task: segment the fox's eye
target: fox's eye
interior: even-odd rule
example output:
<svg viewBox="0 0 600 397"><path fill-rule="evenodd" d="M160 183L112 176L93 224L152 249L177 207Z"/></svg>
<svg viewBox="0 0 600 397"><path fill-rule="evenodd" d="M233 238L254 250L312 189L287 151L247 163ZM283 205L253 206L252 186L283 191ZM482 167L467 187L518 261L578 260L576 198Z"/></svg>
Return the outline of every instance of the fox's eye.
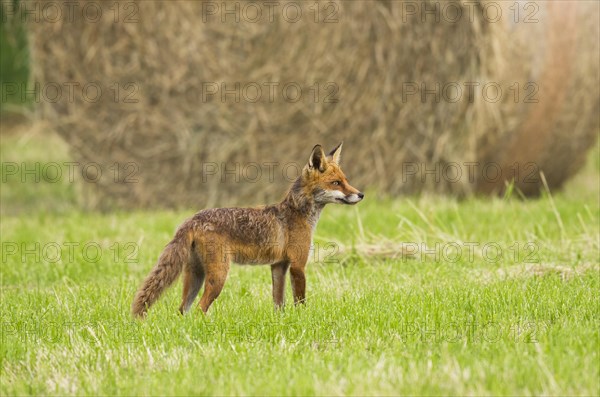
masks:
<svg viewBox="0 0 600 397"><path fill-rule="evenodd" d="M333 181L332 184L336 186L340 185L340 181Z"/></svg>

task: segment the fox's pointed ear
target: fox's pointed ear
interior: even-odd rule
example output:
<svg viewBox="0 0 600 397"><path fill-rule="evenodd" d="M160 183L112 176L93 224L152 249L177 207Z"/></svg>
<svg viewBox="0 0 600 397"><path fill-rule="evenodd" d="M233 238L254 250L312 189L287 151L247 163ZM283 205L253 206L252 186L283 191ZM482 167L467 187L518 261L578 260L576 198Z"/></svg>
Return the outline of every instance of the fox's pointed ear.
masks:
<svg viewBox="0 0 600 397"><path fill-rule="evenodd" d="M341 158L341 153L343 142L341 142L329 153L328 157L335 163L339 165Z"/></svg>
<svg viewBox="0 0 600 397"><path fill-rule="evenodd" d="M321 172L324 172L326 165L326 158L321 145L315 145L311 153L308 163L309 168L313 169L317 169Z"/></svg>

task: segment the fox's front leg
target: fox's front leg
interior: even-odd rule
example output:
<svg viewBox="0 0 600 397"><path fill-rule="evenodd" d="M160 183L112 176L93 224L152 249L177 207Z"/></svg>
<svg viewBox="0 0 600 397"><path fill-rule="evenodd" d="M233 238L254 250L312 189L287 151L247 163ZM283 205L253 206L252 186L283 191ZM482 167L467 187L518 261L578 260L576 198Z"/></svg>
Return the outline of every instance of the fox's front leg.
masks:
<svg viewBox="0 0 600 397"><path fill-rule="evenodd" d="M306 268L306 262L308 262L308 250L307 248L306 253L302 252L302 255L299 255L298 259L291 261L290 268L290 280L292 283L292 292L294 296L294 304L304 303L306 298L306 277L304 273Z"/></svg>
<svg viewBox="0 0 600 397"><path fill-rule="evenodd" d="M289 261L283 261L271 265L272 278L273 292L272 290L274 304L276 309L280 308L284 305L285 287L285 277L290 264Z"/></svg>
<svg viewBox="0 0 600 397"><path fill-rule="evenodd" d="M305 303L305 295L306 285L305 270L306 264L305 262L301 264L297 263L293 263L290 267L290 275L291 283L294 299L294 304L301 304Z"/></svg>
<svg viewBox="0 0 600 397"><path fill-rule="evenodd" d="M310 249L310 245L300 246L301 248L291 245L296 249L290 249L288 253L290 260L290 277L294 300L295 305L305 303L305 295L306 285L305 270L308 259Z"/></svg>

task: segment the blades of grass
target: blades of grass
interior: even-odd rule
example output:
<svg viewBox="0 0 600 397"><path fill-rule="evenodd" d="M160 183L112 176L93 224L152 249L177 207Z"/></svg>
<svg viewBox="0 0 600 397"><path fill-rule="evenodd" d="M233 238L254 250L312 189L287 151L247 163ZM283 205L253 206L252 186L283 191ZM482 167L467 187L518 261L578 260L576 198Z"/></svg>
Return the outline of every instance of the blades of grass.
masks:
<svg viewBox="0 0 600 397"><path fill-rule="evenodd" d="M563 222L560 214L555 204L554 199L551 193L544 174L543 172L540 172L540 176L542 180L545 190L548 196L549 201L559 227L561 234L561 239L564 239L566 235Z"/></svg>
<svg viewBox="0 0 600 397"><path fill-rule="evenodd" d="M503 196L503 200L506 201L510 200L512 197L513 192L515 187L515 183L514 178L509 181L511 182L506 181L505 184L506 188Z"/></svg>

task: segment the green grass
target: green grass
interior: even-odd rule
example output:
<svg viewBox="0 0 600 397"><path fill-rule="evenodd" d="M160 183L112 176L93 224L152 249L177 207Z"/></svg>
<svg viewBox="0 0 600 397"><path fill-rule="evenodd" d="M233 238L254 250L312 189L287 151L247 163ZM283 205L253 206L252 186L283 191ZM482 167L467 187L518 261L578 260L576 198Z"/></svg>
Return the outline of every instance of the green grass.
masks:
<svg viewBox="0 0 600 397"><path fill-rule="evenodd" d="M324 211L316 233L316 260L308 266L308 303L301 307L287 306L284 312L274 312L270 296L270 273L268 267L233 267L224 290L206 317L196 312L184 317L178 316L180 282L161 299L144 322L133 321L128 311L135 291L180 222L196 210L100 214L77 211L75 188L68 184L25 184L10 180L2 184L2 235L1 304L2 327L0 395L47 395L124 394L128 395L247 394L272 395L437 395L441 394L546 395L598 395L600 386L599 300L600 280L598 260L600 211L598 197L596 150L587 169L563 190L536 200L470 198L466 200L426 196L391 200L368 193L366 201L355 207L330 206ZM61 150L49 152L39 140L11 137L2 139L2 161L59 161L67 154ZM420 251L411 256L367 255L361 246L395 247L402 243L426 244L431 252ZM483 247L497 244L503 256L494 259ZM456 251L443 253L445 248L459 246L463 256L453 261ZM468 243L474 244L472 255L467 254Z"/></svg>

